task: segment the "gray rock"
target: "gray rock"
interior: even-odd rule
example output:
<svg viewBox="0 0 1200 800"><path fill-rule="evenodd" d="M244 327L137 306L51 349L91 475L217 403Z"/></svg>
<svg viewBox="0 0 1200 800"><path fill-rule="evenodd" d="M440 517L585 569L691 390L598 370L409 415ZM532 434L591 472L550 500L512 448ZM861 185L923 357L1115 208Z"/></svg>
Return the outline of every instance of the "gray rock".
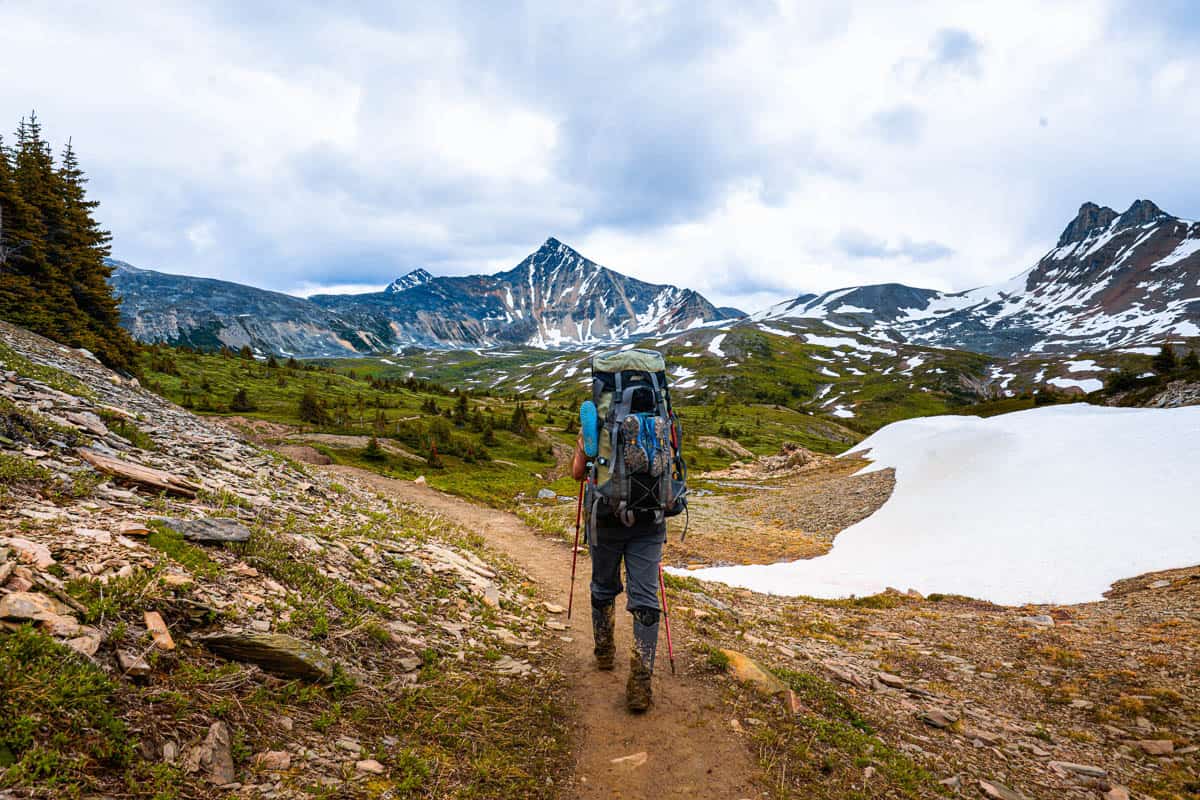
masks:
<svg viewBox="0 0 1200 800"><path fill-rule="evenodd" d="M957 722L959 718L958 714L951 711L935 708L924 713L921 717L922 721L935 728L944 729Z"/></svg>
<svg viewBox="0 0 1200 800"><path fill-rule="evenodd" d="M250 531L236 520L230 518L214 517L203 517L191 520L160 517L159 521L188 540L197 542L210 543L243 542L249 539Z"/></svg>
<svg viewBox="0 0 1200 800"><path fill-rule="evenodd" d="M256 664L266 671L284 677L298 678L313 681L327 681L333 677L334 662L327 654L314 645L288 635L240 631L227 631L200 637L200 641L211 650L227 658Z"/></svg>
<svg viewBox="0 0 1200 800"><path fill-rule="evenodd" d="M986 781L981 779L978 782L979 787L985 796L994 800L1027 800L1023 794L1000 783L992 781Z"/></svg>
<svg viewBox="0 0 1200 800"><path fill-rule="evenodd" d="M228 728L224 722L218 721L212 724L204 741L189 752L184 769L190 773L204 771L209 781L217 785L224 785L232 783L236 776L232 757L231 746L232 737Z"/></svg>
<svg viewBox="0 0 1200 800"><path fill-rule="evenodd" d="M1051 769L1063 775L1072 774L1095 778L1103 778L1107 776L1107 772L1102 768L1096 766L1062 761L1051 761L1047 764Z"/></svg>
<svg viewBox="0 0 1200 800"><path fill-rule="evenodd" d="M41 594L29 592L13 592L0 598L0 619L23 621L55 616L58 614L58 605L50 598Z"/></svg>
<svg viewBox="0 0 1200 800"><path fill-rule="evenodd" d="M1034 615L1017 618L1017 622L1036 627L1053 627L1055 623L1054 619L1048 615Z"/></svg>
<svg viewBox="0 0 1200 800"><path fill-rule="evenodd" d="M557 493L553 490L548 488L543 488L538 490L536 497L539 499L554 499L557 497Z"/></svg>

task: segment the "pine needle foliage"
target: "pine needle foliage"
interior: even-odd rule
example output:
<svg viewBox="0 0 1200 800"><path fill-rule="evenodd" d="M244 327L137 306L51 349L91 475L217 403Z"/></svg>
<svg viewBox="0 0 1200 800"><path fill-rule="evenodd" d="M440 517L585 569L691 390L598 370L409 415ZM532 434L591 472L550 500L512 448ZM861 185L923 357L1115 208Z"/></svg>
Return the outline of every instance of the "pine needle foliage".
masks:
<svg viewBox="0 0 1200 800"><path fill-rule="evenodd" d="M0 317L67 345L86 348L111 367L128 371L134 367L135 343L119 323L119 306L108 282L112 269L105 261L110 252L110 236L93 217L99 203L87 197L87 180L70 139L56 162L36 114L20 121L12 148L0 140Z"/></svg>

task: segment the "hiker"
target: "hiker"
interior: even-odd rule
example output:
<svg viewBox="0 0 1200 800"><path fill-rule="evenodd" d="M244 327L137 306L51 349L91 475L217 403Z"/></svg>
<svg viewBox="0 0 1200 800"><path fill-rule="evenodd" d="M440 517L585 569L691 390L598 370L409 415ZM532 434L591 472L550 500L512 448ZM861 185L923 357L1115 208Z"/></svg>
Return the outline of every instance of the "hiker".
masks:
<svg viewBox="0 0 1200 800"><path fill-rule="evenodd" d="M671 405L665 359L654 349L625 349L592 355L592 398L580 404L580 430L571 470L580 487L576 524L576 547L572 567L573 586L580 522L586 518L587 541L592 561L591 598L595 654L599 670L613 670L615 653L614 633L616 597L622 592L621 567L624 562L628 610L633 618L633 649L627 688L627 708L641 713L649 708L660 618L664 620L669 658L674 673L670 626L666 616L661 560L666 537L666 519L687 511L686 465L680 452L681 433L678 420Z"/></svg>
<svg viewBox="0 0 1200 800"><path fill-rule="evenodd" d="M627 609L633 617L633 648L626 690L628 710L639 712L647 711L652 699L651 680L655 659L661 610L659 600L659 568L664 544L667 537L665 520L653 511L637 511L632 525L627 526L603 506L597 512L589 546L592 565L592 577L590 585L595 655L598 669L608 671L614 669L615 647L614 639L615 599L622 592L621 567L624 561L627 587ZM581 435L577 442L572 465L572 475L576 481L585 480L588 460L585 454Z"/></svg>
<svg viewBox="0 0 1200 800"><path fill-rule="evenodd" d="M613 641L613 626L616 622L616 602L622 588L620 584L620 564L625 563L625 580L629 596L625 606L634 617L634 648L629 663L629 680L625 685L625 701L631 711L644 711L650 706L650 675L654 675L654 654L659 642L659 563L662 559L662 546L667 540L667 525L661 518L656 522L654 511L639 511L634 523L628 527L606 510L596 512L595 529L590 547L592 554L592 633L595 640L596 668L612 670L618 647ZM575 461L571 463L571 476L581 482L587 474L587 457L583 452L583 437L575 443Z"/></svg>

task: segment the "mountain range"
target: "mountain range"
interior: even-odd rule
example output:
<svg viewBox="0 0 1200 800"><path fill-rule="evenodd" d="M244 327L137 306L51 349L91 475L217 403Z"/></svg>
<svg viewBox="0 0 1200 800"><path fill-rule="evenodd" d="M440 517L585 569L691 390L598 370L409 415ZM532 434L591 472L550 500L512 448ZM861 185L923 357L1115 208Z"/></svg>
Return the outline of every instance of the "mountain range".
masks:
<svg viewBox="0 0 1200 800"><path fill-rule="evenodd" d="M718 308L692 289L643 282L597 264L552 237L511 270L492 275L434 276L421 268L405 274L380 292L342 295L316 295L304 299L224 281L165 274L113 261L112 285L121 299L122 323L141 341L185 344L208 348L227 346L302 357L339 356L396 351L410 346L452 348L522 345L544 347L610 344L745 316L735 308Z"/></svg>
<svg viewBox="0 0 1200 800"><path fill-rule="evenodd" d="M891 341L960 349L1006 357L1027 353L1064 353L1158 344L1167 338L1200 337L1200 223L1187 221L1166 213L1149 200L1137 200L1123 213L1086 202L1064 230L1056 244L1036 265L1004 283L952 294L893 283L845 288L818 295L808 293L754 315L756 321L779 319L813 319L843 330L848 328Z"/></svg>
<svg viewBox="0 0 1200 800"><path fill-rule="evenodd" d="M822 294L805 294L749 316L734 308L718 308L692 289L643 282L597 264L553 237L512 269L491 275L435 276L421 268L405 274L380 292L301 298L223 281L165 274L114 261L113 286L122 299L122 323L139 339L210 347L248 345L260 352L307 357L397 352L406 347L467 348L519 345L550 348L606 345L712 325L764 324L774 320L791 320L893 342L959 349L1005 357L1029 353L1064 353L1158 344L1167 338L1200 337L1200 224L1170 215L1148 200L1138 200L1123 213L1086 202L1049 252L1032 267L1004 284L951 293L891 283L843 288Z"/></svg>

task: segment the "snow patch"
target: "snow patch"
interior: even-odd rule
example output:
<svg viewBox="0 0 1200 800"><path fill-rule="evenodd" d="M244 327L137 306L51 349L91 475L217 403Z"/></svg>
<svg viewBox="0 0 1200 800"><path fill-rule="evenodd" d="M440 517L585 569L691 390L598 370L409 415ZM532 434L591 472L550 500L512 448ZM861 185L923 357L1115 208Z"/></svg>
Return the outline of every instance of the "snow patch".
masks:
<svg viewBox="0 0 1200 800"><path fill-rule="evenodd" d="M721 345L726 337L727 334L722 333L715 336L710 342L707 349L711 353L719 357L723 357L726 355L721 348Z"/></svg>
<svg viewBox="0 0 1200 800"><path fill-rule="evenodd" d="M971 596L1005 604L1097 602L1116 579L1200 563L1200 530L1194 524L1193 498L1160 476L1190 474L1200 451L1200 406L1171 409L1113 408L1070 403L988 418L945 416L911 419L884 427L855 449L869 449L874 463L864 471L896 468L896 491L879 511L840 534L827 556L788 563L671 571L769 593L834 598L879 593L889 586Z"/></svg>

